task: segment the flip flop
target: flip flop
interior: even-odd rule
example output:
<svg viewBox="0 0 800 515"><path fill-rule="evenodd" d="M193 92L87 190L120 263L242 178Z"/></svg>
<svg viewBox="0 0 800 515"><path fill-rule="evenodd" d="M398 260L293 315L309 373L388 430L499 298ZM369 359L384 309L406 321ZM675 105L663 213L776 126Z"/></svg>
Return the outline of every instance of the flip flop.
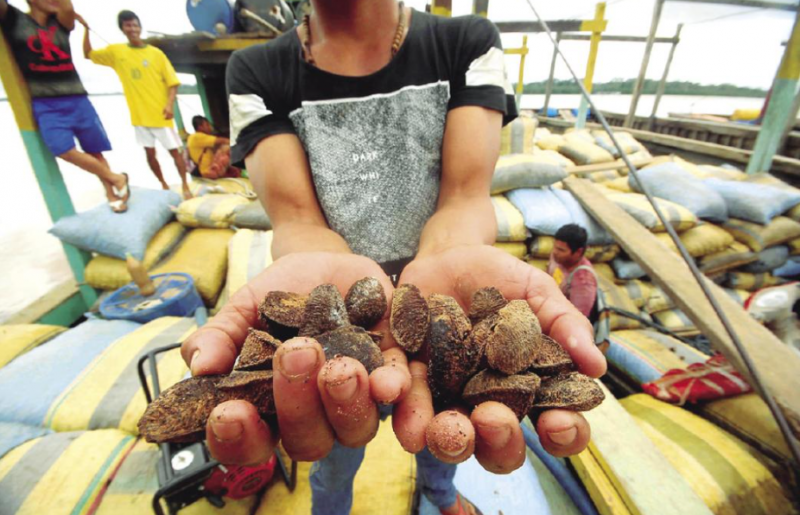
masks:
<svg viewBox="0 0 800 515"><path fill-rule="evenodd" d="M127 204L122 200L117 200L113 201L109 201L109 205L114 213L118 213L119 214L123 213L127 211Z"/></svg>
<svg viewBox="0 0 800 515"><path fill-rule="evenodd" d="M118 188L112 185L112 190L115 195L120 198L119 200L126 204L130 197L129 178L127 174L123 172L122 174L125 178L125 184L122 188Z"/></svg>

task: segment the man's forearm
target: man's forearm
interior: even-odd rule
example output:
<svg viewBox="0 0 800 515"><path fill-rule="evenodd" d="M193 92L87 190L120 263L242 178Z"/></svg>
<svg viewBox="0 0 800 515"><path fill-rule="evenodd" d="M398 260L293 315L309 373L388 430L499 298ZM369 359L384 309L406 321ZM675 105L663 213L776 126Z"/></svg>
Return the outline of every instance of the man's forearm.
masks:
<svg viewBox="0 0 800 515"><path fill-rule="evenodd" d="M173 106L176 99L178 88L178 86L173 86L169 88L168 93L167 107L171 107Z"/></svg>
<svg viewBox="0 0 800 515"><path fill-rule="evenodd" d="M274 227L274 236L272 246L273 259L277 259L286 255L299 252L327 252L348 253L352 252L343 238L329 228L300 222L287 222Z"/></svg>
<svg viewBox="0 0 800 515"><path fill-rule="evenodd" d="M421 235L419 249L417 257L432 255L456 246L471 245L493 244L496 237L496 223L493 206L488 195L478 197L461 197L451 200L445 205L441 206L426 224Z"/></svg>

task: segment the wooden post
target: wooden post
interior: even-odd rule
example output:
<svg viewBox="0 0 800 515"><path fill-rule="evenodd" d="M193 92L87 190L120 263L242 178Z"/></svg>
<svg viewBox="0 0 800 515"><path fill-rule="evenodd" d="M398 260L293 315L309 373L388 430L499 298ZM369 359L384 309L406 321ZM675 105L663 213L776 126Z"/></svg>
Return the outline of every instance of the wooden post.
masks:
<svg viewBox="0 0 800 515"><path fill-rule="evenodd" d="M198 93L200 97L201 102L203 109L204 115L214 126L214 121L211 110L209 102L205 84L202 73L198 71L194 73L196 80Z"/></svg>
<svg viewBox="0 0 800 515"><path fill-rule="evenodd" d="M769 171L778 148L789 117L795 113L791 112L800 76L800 9L798 9L791 37L786 47L783 58L774 82L769 102L753 152L746 171L750 174Z"/></svg>
<svg viewBox="0 0 800 515"><path fill-rule="evenodd" d="M486 18L488 15L489 0L473 0L473 8L472 10L473 14Z"/></svg>
<svg viewBox="0 0 800 515"><path fill-rule="evenodd" d="M431 9L431 13L435 15L447 17L451 17L452 13L452 0L433 0L432 8Z"/></svg>
<svg viewBox="0 0 800 515"><path fill-rule="evenodd" d="M673 59L679 40L683 24L678 24L674 39L662 77L657 91L651 116L649 123L649 128L652 129L657 113L661 98L664 93L667 80Z"/></svg>
<svg viewBox="0 0 800 515"><path fill-rule="evenodd" d="M528 53L528 49L527 44L528 36L524 35L521 49L519 74L517 86L516 91L516 98L517 110L521 109L521 102L522 96L524 92L524 68L526 57Z"/></svg>
<svg viewBox="0 0 800 515"><path fill-rule="evenodd" d="M37 128L32 114L31 99L27 85L17 65L9 45L0 28L0 76L35 175L52 220L56 222L61 218L75 213L72 202L55 158L47 148ZM62 243L68 261L76 281L80 286L79 290L83 305L82 314L97 301L97 292L84 282L84 268L92 256L71 245ZM68 325L76 320L59 317L54 323Z"/></svg>
<svg viewBox="0 0 800 515"><path fill-rule="evenodd" d="M639 75L633 89L630 109L628 115L625 120L624 127L631 127L635 118L637 105L643 88L649 61L665 0L656 0L654 8L651 26Z"/></svg>
<svg viewBox="0 0 800 515"><path fill-rule="evenodd" d="M591 93L593 84L593 76L602 33L606 26L604 18L606 4L602 2L596 5L595 17L591 26L590 52L589 54L584 82L587 92ZM588 103L586 99L582 97L575 125L576 129L581 129L585 127L588 108Z"/></svg>
<svg viewBox="0 0 800 515"><path fill-rule="evenodd" d="M550 98L552 93L554 80L554 73L557 61L558 54L555 45L551 62L550 72L548 81L546 87L545 97L544 104L542 109L544 116L547 116L547 111L549 107ZM562 38L562 33L558 32L556 36L556 42L559 44Z"/></svg>

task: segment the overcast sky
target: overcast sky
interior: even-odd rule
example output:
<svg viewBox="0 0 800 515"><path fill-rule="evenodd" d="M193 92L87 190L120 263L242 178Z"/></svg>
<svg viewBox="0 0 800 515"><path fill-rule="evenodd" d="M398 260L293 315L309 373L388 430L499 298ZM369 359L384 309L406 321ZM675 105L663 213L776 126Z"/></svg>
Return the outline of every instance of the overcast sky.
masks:
<svg viewBox="0 0 800 515"><path fill-rule="evenodd" d="M685 24L669 78L709 84L724 83L769 89L783 53L781 42L788 39L794 19L793 12L671 1L665 5L658 36L672 36L680 22ZM135 10L142 20L145 31L179 34L191 31L183 0L72 0L76 10L84 16L94 30L109 43L126 41L116 25L116 13L128 7ZM606 42L601 44L595 75L596 83L618 78L635 78L638 74L645 44ZM606 16L609 21L607 34L647 36L655 0L608 0ZM82 28L78 28L71 38L77 67L90 93L122 91L112 70L91 64L81 56ZM587 18L593 17L595 0L532 0L545 20ZM529 37L530 53L526 62L525 81L546 80L553 48L543 34ZM525 0L491 0L489 16L494 21L534 19ZM563 49L576 71L582 76L588 54L589 42L563 42ZM670 45L655 45L647 77L660 79ZM519 57L508 56L507 63L509 77L514 83L518 74ZM453 0L454 14L467 14L471 8L472 0ZM507 48L521 46L522 35L505 35L502 40ZM407 5L423 10L427 0L406 0ZM562 64L556 68L556 78L568 79L567 69ZM11 5L26 9L25 0L10 0ZM93 33L92 37L95 47L103 46L105 42Z"/></svg>

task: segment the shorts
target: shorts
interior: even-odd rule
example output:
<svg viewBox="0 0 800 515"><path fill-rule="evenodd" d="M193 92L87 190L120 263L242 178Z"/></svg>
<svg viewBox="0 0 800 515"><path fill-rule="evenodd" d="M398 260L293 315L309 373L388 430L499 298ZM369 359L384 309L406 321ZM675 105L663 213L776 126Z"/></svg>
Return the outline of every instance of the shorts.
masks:
<svg viewBox="0 0 800 515"><path fill-rule="evenodd" d="M32 98L32 104L33 114L39 127L39 131L45 144L54 156L59 156L75 148L75 138L79 141L82 151L89 153L99 153L111 150L111 145L105 130L93 106L86 95L70 95L72 96Z"/></svg>
<svg viewBox="0 0 800 515"><path fill-rule="evenodd" d="M139 145L148 148L154 148L156 139L166 149L171 151L181 147L182 143L177 133L173 127L152 127L134 126L135 130L136 140Z"/></svg>

